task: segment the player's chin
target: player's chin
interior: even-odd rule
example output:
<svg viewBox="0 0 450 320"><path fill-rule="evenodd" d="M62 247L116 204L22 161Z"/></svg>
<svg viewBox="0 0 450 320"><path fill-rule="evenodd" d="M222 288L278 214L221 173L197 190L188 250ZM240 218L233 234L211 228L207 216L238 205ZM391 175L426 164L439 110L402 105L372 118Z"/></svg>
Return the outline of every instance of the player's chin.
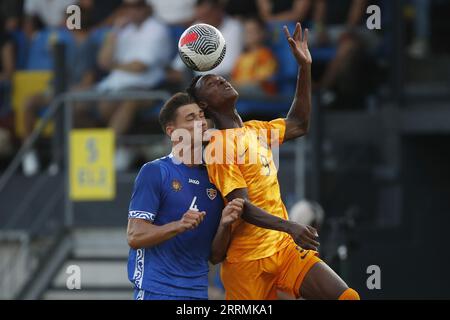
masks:
<svg viewBox="0 0 450 320"><path fill-rule="evenodd" d="M223 95L224 97L227 101L231 100L236 101L238 99L239 95L239 94L234 88L230 88L232 89L225 90Z"/></svg>
<svg viewBox="0 0 450 320"><path fill-rule="evenodd" d="M230 91L230 95L231 95L237 98L238 96L239 98L239 94L236 89L232 87Z"/></svg>

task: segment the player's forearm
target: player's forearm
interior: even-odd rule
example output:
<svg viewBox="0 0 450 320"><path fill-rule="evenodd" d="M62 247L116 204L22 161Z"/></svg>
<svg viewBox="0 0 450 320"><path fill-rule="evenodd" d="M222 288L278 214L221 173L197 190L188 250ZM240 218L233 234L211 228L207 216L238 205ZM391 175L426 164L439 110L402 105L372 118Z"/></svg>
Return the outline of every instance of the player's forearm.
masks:
<svg viewBox="0 0 450 320"><path fill-rule="evenodd" d="M145 248L151 247L159 244L172 238L180 233L179 228L177 222L173 222L160 226L158 226L151 224L146 225L145 227L141 226L135 227L129 227L127 236L130 247L134 249Z"/></svg>
<svg viewBox="0 0 450 320"><path fill-rule="evenodd" d="M290 229L290 221L281 218L273 215L267 212L252 204L250 201L246 200L245 202L244 209L242 216L242 219L248 223L252 224L259 227L289 233Z"/></svg>
<svg viewBox="0 0 450 320"><path fill-rule="evenodd" d="M247 188L238 188L229 193L225 198L229 201L238 198L245 200L244 205L243 211L241 217L246 222L257 226L263 228L279 231L290 233L291 229L291 222L278 217L273 215L258 207L251 203L248 199L248 192Z"/></svg>
<svg viewBox="0 0 450 320"><path fill-rule="evenodd" d="M310 117L312 105L311 92L311 64L304 64L299 69L299 71L297 83L295 96L291 107L286 118L286 119L290 124L289 129L286 133L285 141L287 140L300 137L307 133L309 129Z"/></svg>
<svg viewBox="0 0 450 320"><path fill-rule="evenodd" d="M211 251L210 262L213 264L217 264L225 260L227 251L231 240L231 225L220 225L213 240Z"/></svg>

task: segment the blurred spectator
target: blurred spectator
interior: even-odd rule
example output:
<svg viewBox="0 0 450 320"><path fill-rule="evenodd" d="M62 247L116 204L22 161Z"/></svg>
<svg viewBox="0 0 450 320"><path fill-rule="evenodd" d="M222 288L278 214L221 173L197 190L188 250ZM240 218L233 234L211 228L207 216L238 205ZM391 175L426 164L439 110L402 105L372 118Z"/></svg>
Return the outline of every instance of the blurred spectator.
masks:
<svg viewBox="0 0 450 320"><path fill-rule="evenodd" d="M242 20L246 18L247 17L253 16L258 12L257 7L256 0L244 0L246 1L238 0L226 0L226 3L225 10L229 15Z"/></svg>
<svg viewBox="0 0 450 320"><path fill-rule="evenodd" d="M244 96L258 96L276 93L276 87L273 78L276 72L277 66L276 59L269 48L265 46L266 34L265 24L261 19L255 17L244 20L245 34L245 47L244 51L239 57L233 70L231 79L236 89Z"/></svg>
<svg viewBox="0 0 450 320"><path fill-rule="evenodd" d="M66 13L68 6L78 3L78 0L25 0L24 4L24 8L25 14L31 16L35 15L39 17L47 27L51 27L53 28L61 26L65 23Z"/></svg>
<svg viewBox="0 0 450 320"><path fill-rule="evenodd" d="M121 4L122 6L122 0L78 0L78 5L80 6L82 14L88 13L93 24L95 28L103 27L112 25L116 16L120 14Z"/></svg>
<svg viewBox="0 0 450 320"><path fill-rule="evenodd" d="M196 0L186 0L182 1L176 0L166 0L162 1L158 0L147 0L153 9L155 17L156 17L168 25L171 34L172 50L173 54L175 55L177 48L179 38L186 28L193 23L195 16L195 12L194 12ZM173 59L174 55L170 58Z"/></svg>
<svg viewBox="0 0 450 320"><path fill-rule="evenodd" d="M243 28L241 23L237 20L226 15L224 8L223 2L219 0L197 0L195 11L196 15L196 19L195 23L205 23L213 26L220 30L227 44L227 51L224 60L214 69L210 72L229 78L236 62L243 49ZM172 70L169 71L168 75L170 83L177 85L182 89L190 80L190 72L179 57L177 56L172 65ZM188 72L188 76L186 76L186 71Z"/></svg>
<svg viewBox="0 0 450 320"><path fill-rule="evenodd" d="M11 140L11 133L13 129L13 119L10 105L11 101L11 84L12 78L15 68L15 63L14 46L12 38L10 37L5 29L5 20L0 16L0 159L5 158L11 155L13 151Z"/></svg>
<svg viewBox="0 0 450 320"><path fill-rule="evenodd" d="M155 17L157 17L170 26L181 26L186 27L192 23L194 19L195 15L194 9L196 0L185 0L181 1L177 0L166 0L162 1L158 0L147 0L147 3L153 8Z"/></svg>
<svg viewBox="0 0 450 320"><path fill-rule="evenodd" d="M99 67L111 73L97 85L97 90L104 92L131 89L147 90L157 88L165 81L165 67L169 61L171 48L169 31L166 26L153 17L151 8L143 0L124 3L124 15L117 17L113 31L107 37L100 51L98 58ZM99 106L100 118L119 135L126 133L130 128L137 112L141 104L134 101L128 101L120 103L102 102ZM118 170L125 170L132 160L130 153L122 148L118 148L116 156L116 166Z"/></svg>
<svg viewBox="0 0 450 320"><path fill-rule="evenodd" d="M257 4L260 17L267 23L274 22L295 22L299 21L303 22L308 14L311 4L311 0L257 0Z"/></svg>
<svg viewBox="0 0 450 320"><path fill-rule="evenodd" d="M83 13L88 13L92 22L95 27L99 27L108 26L112 25L114 20L116 16L120 14L120 8L123 0L79 0L79 5Z"/></svg>
<svg viewBox="0 0 450 320"><path fill-rule="evenodd" d="M12 39L4 28L5 24L1 18L0 21L0 117L6 115L10 110L10 93L12 77L15 70L15 55L14 44Z"/></svg>
<svg viewBox="0 0 450 320"><path fill-rule="evenodd" d="M81 14L81 29L75 29L71 31L66 31L68 39L63 40L67 46L66 51L67 82L69 91L79 91L88 89L95 83L96 57L98 48L90 33L92 27L92 23L87 15ZM24 140L30 136L34 128L38 116L50 103L54 97L52 89L35 95L29 98L25 104L24 123L25 133ZM35 150L31 150L25 156L22 165L25 176L31 176L35 174L39 171L40 167L38 156ZM78 126L82 121L81 117L85 116L84 106L80 105L76 105L75 110L75 122Z"/></svg>
<svg viewBox="0 0 450 320"><path fill-rule="evenodd" d="M4 22L4 27L6 31L11 32L18 30L20 26L21 21L20 20L23 14L23 0L0 0L0 20Z"/></svg>
<svg viewBox="0 0 450 320"><path fill-rule="evenodd" d="M415 13L414 34L414 38L412 43L408 50L409 55L414 58L419 59L425 58L429 51L429 41L431 33L430 30L430 6L431 0L414 0Z"/></svg>
<svg viewBox="0 0 450 320"><path fill-rule="evenodd" d="M323 62L329 61L319 81L320 86L324 91L323 104L330 105L337 101L338 96L348 99L344 104L341 100L340 105L360 105L360 101L368 92L371 83L372 70L367 69L370 50L375 50L379 40L375 32L367 29L364 24L364 17L367 6L377 2L366 0L344 0L339 2L328 0L316 0L314 10L314 23L309 39L312 50L313 60L317 54L317 48L331 48L330 54L326 54ZM369 66L374 66L373 61Z"/></svg>
<svg viewBox="0 0 450 320"><path fill-rule="evenodd" d="M11 132L5 128L3 128L1 122L1 117L0 119L0 160L1 160L8 157L12 155L14 150L11 137Z"/></svg>
<svg viewBox="0 0 450 320"><path fill-rule="evenodd" d="M309 17L312 0L257 0L258 11L260 16L267 25L271 48L279 64L276 78L279 94L286 96L292 96L295 91L295 85L297 77L298 66L296 61L292 55L289 45L287 45L283 30L284 24L292 31L295 27L295 22L301 21L304 27L305 22Z"/></svg>
<svg viewBox="0 0 450 320"><path fill-rule="evenodd" d="M23 19L22 30L18 32L14 33L15 40L17 44L18 61L19 68L30 70L47 70L51 69L51 64L50 33L45 31L45 26L38 16L25 16Z"/></svg>

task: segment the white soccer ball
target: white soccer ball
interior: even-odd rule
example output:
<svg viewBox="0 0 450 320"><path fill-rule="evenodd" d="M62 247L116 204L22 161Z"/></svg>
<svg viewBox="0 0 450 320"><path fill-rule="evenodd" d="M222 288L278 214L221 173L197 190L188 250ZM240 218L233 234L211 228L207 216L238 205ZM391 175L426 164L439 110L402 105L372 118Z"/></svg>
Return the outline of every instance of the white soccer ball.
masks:
<svg viewBox="0 0 450 320"><path fill-rule="evenodd" d="M196 71L208 71L213 69L219 65L224 59L226 51L226 45L224 37L218 29L208 24L195 24L184 31L179 40L178 46L179 54L183 62L190 68Z"/></svg>

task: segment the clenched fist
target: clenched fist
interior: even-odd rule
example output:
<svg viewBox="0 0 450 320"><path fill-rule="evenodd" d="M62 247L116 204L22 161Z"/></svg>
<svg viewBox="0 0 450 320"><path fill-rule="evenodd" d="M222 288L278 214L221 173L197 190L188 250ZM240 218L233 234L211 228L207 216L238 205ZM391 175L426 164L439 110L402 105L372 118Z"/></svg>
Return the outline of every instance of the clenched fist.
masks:
<svg viewBox="0 0 450 320"><path fill-rule="evenodd" d="M238 220L242 213L244 205L244 200L239 198L236 198L229 202L223 210L222 213L222 217L220 223L223 226L227 226L231 224L235 221Z"/></svg>
<svg viewBox="0 0 450 320"><path fill-rule="evenodd" d="M187 230L191 230L197 227L203 220L206 214L206 212L202 211L202 212L191 210L187 210L183 215L181 219L177 221L178 224L177 229L179 233L184 232Z"/></svg>

